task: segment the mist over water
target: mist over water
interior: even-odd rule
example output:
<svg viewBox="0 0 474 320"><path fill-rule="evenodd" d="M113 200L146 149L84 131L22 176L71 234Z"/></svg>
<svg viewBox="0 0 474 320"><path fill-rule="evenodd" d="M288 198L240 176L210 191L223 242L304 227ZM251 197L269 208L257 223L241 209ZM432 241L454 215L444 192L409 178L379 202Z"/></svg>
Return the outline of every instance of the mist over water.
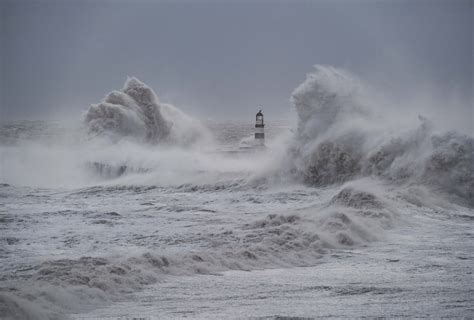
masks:
<svg viewBox="0 0 474 320"><path fill-rule="evenodd" d="M447 283L442 296L433 296L423 288L413 289L407 283L388 283L389 288L367 287L354 291L353 287L327 287L336 299L350 295L365 300L367 293L381 294L384 299L398 301L393 313L384 316L414 315L401 309L403 295L410 294L437 301L423 308L423 316L468 316L472 311L472 287L467 279L473 257L469 225L474 217L474 139L468 135L440 130L422 113L414 126L400 126L387 116L380 99L362 79L342 69L318 65L292 93L291 98L298 121L295 128L288 122L266 123L266 148L253 146L252 124L208 122L202 123L169 104L162 103L150 87L135 78L129 78L121 90L112 92L85 112L81 124L72 127L58 124L24 122L3 124L1 128L2 169L0 195L7 200L1 207L0 226L3 235L0 253L3 263L0 270L0 313L8 319L77 317L124 300L135 301L137 292L154 288L176 277L224 274L231 270L243 271L281 269L291 273L301 267L318 269L319 263L363 263L354 255L361 254L397 262L404 245L418 251L405 254L400 268L415 274L438 268L454 271L440 276ZM436 241L440 227L455 240L440 251L433 262L426 239ZM309 295L306 307L297 316L312 316ZM413 231L412 241L406 241L406 229ZM157 306L156 313L171 316ZM455 301L459 306L454 309L446 305ZM264 313L256 316L271 317L278 314ZM340 253L347 254L347 259L335 258ZM327 316L337 315L336 310L328 310ZM427 263L419 266L418 255ZM269 295L270 284L261 294ZM349 307L345 316L354 315ZM195 317L207 317L196 312Z"/></svg>

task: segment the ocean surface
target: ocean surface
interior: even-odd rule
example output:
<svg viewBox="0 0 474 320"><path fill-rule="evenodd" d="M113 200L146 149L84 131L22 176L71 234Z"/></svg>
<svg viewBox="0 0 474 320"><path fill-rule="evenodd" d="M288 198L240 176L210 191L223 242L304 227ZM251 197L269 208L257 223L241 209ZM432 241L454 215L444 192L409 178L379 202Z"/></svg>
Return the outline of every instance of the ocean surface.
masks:
<svg viewBox="0 0 474 320"><path fill-rule="evenodd" d="M0 319L182 319L270 319L386 317L395 318L474 318L474 163L474 138L460 133L439 131L421 116L418 125L403 130L371 115L365 99L358 99L351 76L334 68L318 67L292 94L296 120L266 120L264 149L253 145L253 121L198 121L170 105L161 104L152 90L135 78L129 79L122 90L111 92L103 102L92 106L78 122L17 121L0 123Z"/></svg>

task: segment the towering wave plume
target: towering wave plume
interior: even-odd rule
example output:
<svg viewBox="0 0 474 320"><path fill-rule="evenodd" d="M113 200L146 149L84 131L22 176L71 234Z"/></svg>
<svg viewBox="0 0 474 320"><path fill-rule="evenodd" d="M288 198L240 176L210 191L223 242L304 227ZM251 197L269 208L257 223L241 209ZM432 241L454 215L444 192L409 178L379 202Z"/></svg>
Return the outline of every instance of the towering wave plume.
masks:
<svg viewBox="0 0 474 320"><path fill-rule="evenodd" d="M474 205L474 138L454 132L437 133L430 121L419 115L420 126L402 132L396 128L390 129L387 119L383 119L372 106L369 91L358 78L343 70L327 66L317 65L315 71L307 76L306 80L293 91L291 99L298 114L298 126L291 152L292 172L309 184L314 185L324 185L347 181L358 177L372 175L396 182L424 183L434 189L459 197L467 204Z"/></svg>
<svg viewBox="0 0 474 320"><path fill-rule="evenodd" d="M125 137L132 138L154 144L165 142L176 144L188 145L210 136L207 129L196 120L190 117L172 105L161 103L152 89L136 78L130 77L126 82L122 90L110 92L101 103L91 105L85 115L84 120L90 133L102 136L108 136L115 139L119 139Z"/></svg>

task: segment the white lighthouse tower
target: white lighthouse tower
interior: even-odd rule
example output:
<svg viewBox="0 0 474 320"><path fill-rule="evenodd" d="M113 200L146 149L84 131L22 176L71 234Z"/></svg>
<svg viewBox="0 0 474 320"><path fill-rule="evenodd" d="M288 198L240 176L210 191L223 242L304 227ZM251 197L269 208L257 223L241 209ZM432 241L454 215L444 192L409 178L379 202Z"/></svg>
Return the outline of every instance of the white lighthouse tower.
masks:
<svg viewBox="0 0 474 320"><path fill-rule="evenodd" d="M257 146L264 146L264 119L263 115L262 110L258 110L260 111L256 114L255 134L255 142Z"/></svg>

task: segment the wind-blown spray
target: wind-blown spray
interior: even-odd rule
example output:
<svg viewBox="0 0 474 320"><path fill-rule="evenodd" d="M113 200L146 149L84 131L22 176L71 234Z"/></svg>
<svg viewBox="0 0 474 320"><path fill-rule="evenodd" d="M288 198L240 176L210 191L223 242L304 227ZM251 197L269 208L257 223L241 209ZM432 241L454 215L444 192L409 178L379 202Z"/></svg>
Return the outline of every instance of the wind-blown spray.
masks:
<svg viewBox="0 0 474 320"><path fill-rule="evenodd" d="M91 105L84 116L84 120L90 133L101 136L108 136L116 140L126 137L153 144L164 143L170 143L174 145L189 145L209 138L210 134L207 129L198 122L170 104L161 103L153 90L135 77L127 78L126 83L121 91L112 91L100 103Z"/></svg>
<svg viewBox="0 0 474 320"><path fill-rule="evenodd" d="M390 121L384 119L370 101L370 91L358 78L343 70L332 67L317 65L315 71L309 74L304 82L293 91L291 100L298 114L298 126L291 148L293 172L307 183L316 186L348 181L363 176L375 176L399 183L404 182L424 183L434 189L453 194L474 206L474 141L472 137L452 132L438 134L430 121L420 115L420 126L405 131L389 126Z"/></svg>

